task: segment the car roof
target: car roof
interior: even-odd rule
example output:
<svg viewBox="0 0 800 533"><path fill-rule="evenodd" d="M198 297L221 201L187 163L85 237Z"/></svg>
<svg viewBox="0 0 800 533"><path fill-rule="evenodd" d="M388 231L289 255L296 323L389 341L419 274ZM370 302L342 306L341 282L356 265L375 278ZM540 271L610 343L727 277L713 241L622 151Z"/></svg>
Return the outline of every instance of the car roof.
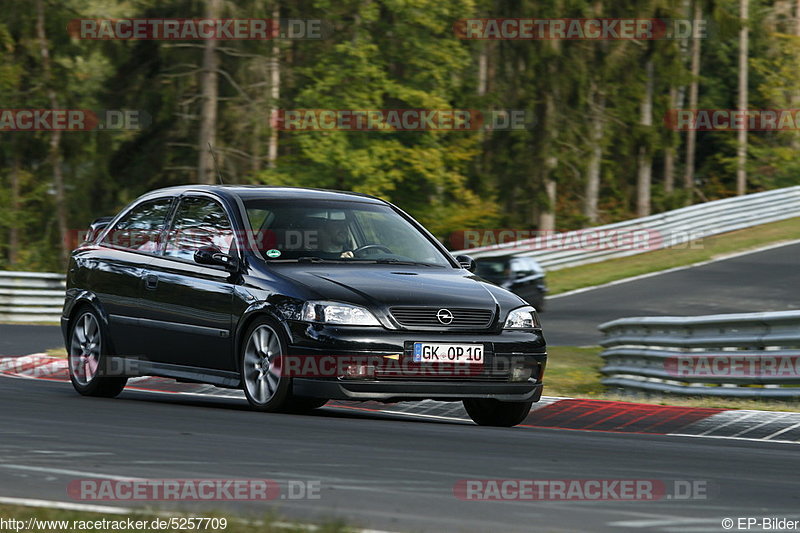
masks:
<svg viewBox="0 0 800 533"><path fill-rule="evenodd" d="M383 200L373 196L352 192L310 188L272 186L256 185L188 185L176 186L154 190L144 196L153 196L167 194L175 195L187 192L205 192L228 198L236 196L243 200L254 199L270 199L293 200L309 199L318 200L332 200L386 204Z"/></svg>

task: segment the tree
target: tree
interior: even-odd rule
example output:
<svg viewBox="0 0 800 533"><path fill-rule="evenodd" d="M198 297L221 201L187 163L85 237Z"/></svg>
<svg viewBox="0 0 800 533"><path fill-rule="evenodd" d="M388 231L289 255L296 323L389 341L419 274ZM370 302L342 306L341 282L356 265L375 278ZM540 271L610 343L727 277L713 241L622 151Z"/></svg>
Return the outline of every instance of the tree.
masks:
<svg viewBox="0 0 800 533"><path fill-rule="evenodd" d="M739 72L739 89L738 110L743 111L748 110L748 77L749 69L748 65L749 47L749 0L740 0L739 4L740 8L740 14L742 27L740 31ZM737 175L736 186L737 194L742 195L746 194L747 182L747 142L748 132L744 127L739 129L738 134L737 159Z"/></svg>
<svg viewBox="0 0 800 533"><path fill-rule="evenodd" d="M201 183L212 184L216 182L213 157L211 149L216 143L217 114L218 100L218 79L219 59L217 55L217 39L212 38L204 40L203 51L201 81L202 100L198 144L198 158L197 181ZM206 0L205 18L213 20L219 19L221 15L221 0Z"/></svg>

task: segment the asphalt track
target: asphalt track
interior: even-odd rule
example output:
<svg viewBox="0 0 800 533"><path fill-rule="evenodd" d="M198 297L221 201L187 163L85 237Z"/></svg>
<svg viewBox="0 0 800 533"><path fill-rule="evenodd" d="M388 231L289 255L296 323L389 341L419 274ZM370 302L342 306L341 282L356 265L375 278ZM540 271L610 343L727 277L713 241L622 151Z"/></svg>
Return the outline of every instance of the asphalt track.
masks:
<svg viewBox="0 0 800 533"><path fill-rule="evenodd" d="M63 347L64 341L58 326L25 325L17 324L0 324L0 355L9 356L27 355L33 353L43 352L48 349L53 348Z"/></svg>
<svg viewBox="0 0 800 533"><path fill-rule="evenodd" d="M162 479L273 479L282 486L292 480L319 482L320 499L183 504L178 508L201 514L223 509L257 517L269 508L295 519L308 521L339 517L354 525L392 531L720 531L723 517L772 516L800 518L796 476L800 463L797 445L680 437L525 428L505 429L483 428L461 422L408 420L366 412L325 409L312 416L274 415L250 412L242 400L190 397L127 391L114 400L79 397L69 384L27 379L0 378L0 492L0 496L70 501L65 488L72 479L115 476ZM708 499L643 501L545 502L491 502L458 500L452 489L460 479L589 479L686 480L707 484Z"/></svg>
<svg viewBox="0 0 800 533"><path fill-rule="evenodd" d="M719 261L696 267L667 273L549 300L542 320L546 339L550 345L596 345L602 337L596 328L599 324L622 317L671 315L678 316L793 310L800 309L800 243Z"/></svg>
<svg viewBox="0 0 800 533"><path fill-rule="evenodd" d="M0 377L0 496L71 501L66 489L72 479L115 476L164 479L273 479L283 486L291 480L320 482L320 498L253 503L243 502L184 503L179 507L200 514L223 509L256 516L270 509L297 520L314 521L337 517L354 525L392 531L723 531L721 519L764 516L800 519L800 500L796 479L800 458L796 444L522 427L511 429L482 428L463 422L439 419L417 420L357 410L325 409L308 416L262 414L249 411L244 400L126 391L116 400L79 397L67 383ZM621 316L656 314L699 314L796 308L798 245L553 300L544 319L551 343L580 344L595 342L594 329L598 323ZM452 489L460 479L652 480L669 484L675 480L704 483L709 489L707 499L640 501L587 501L487 502L458 500ZM46 349L59 339L57 328L4 326L0 330L0 345L7 356ZM131 502L98 502L131 507Z"/></svg>

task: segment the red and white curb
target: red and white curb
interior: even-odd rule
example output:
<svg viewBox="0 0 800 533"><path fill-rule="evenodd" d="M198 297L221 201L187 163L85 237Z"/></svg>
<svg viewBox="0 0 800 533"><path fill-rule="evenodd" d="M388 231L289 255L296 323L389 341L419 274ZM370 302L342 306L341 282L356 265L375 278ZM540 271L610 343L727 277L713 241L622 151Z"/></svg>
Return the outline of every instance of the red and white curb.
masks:
<svg viewBox="0 0 800 533"><path fill-rule="evenodd" d="M526 428L545 428L622 433L631 433L789 443L800 444L800 413L682 407L599 400L545 397L534 405L528 417L519 427ZM393 403L332 401L326 407L330 408L447 421L470 422L460 402L442 402L426 400L419 402L405 402ZM65 382L69 380L66 360L41 354L33 354L28 356L0 358L0 376ZM219 388L209 385L176 382L170 379L153 377L130 378L126 390L168 394L176 394L244 400L242 391Z"/></svg>

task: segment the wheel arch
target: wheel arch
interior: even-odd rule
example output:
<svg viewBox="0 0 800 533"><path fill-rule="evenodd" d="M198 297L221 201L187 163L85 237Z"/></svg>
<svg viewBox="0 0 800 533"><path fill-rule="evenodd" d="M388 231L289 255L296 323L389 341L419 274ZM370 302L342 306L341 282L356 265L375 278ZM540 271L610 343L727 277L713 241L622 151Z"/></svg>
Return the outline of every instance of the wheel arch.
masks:
<svg viewBox="0 0 800 533"><path fill-rule="evenodd" d="M258 302L250 306L242 315L236 327L234 334L234 356L237 372L241 371L241 363L239 355L245 341L244 336L251 325L258 319L267 318L277 323L285 335L287 339L291 339L290 331L288 326L273 305L266 302Z"/></svg>
<svg viewBox="0 0 800 533"><path fill-rule="evenodd" d="M85 309L90 309L97 315L100 320L100 325L106 347L106 351L111 354L117 353L109 334L109 316L96 294L84 290L75 296L67 313L67 320L64 330L65 346L69 351L69 336L72 326L78 315Z"/></svg>

